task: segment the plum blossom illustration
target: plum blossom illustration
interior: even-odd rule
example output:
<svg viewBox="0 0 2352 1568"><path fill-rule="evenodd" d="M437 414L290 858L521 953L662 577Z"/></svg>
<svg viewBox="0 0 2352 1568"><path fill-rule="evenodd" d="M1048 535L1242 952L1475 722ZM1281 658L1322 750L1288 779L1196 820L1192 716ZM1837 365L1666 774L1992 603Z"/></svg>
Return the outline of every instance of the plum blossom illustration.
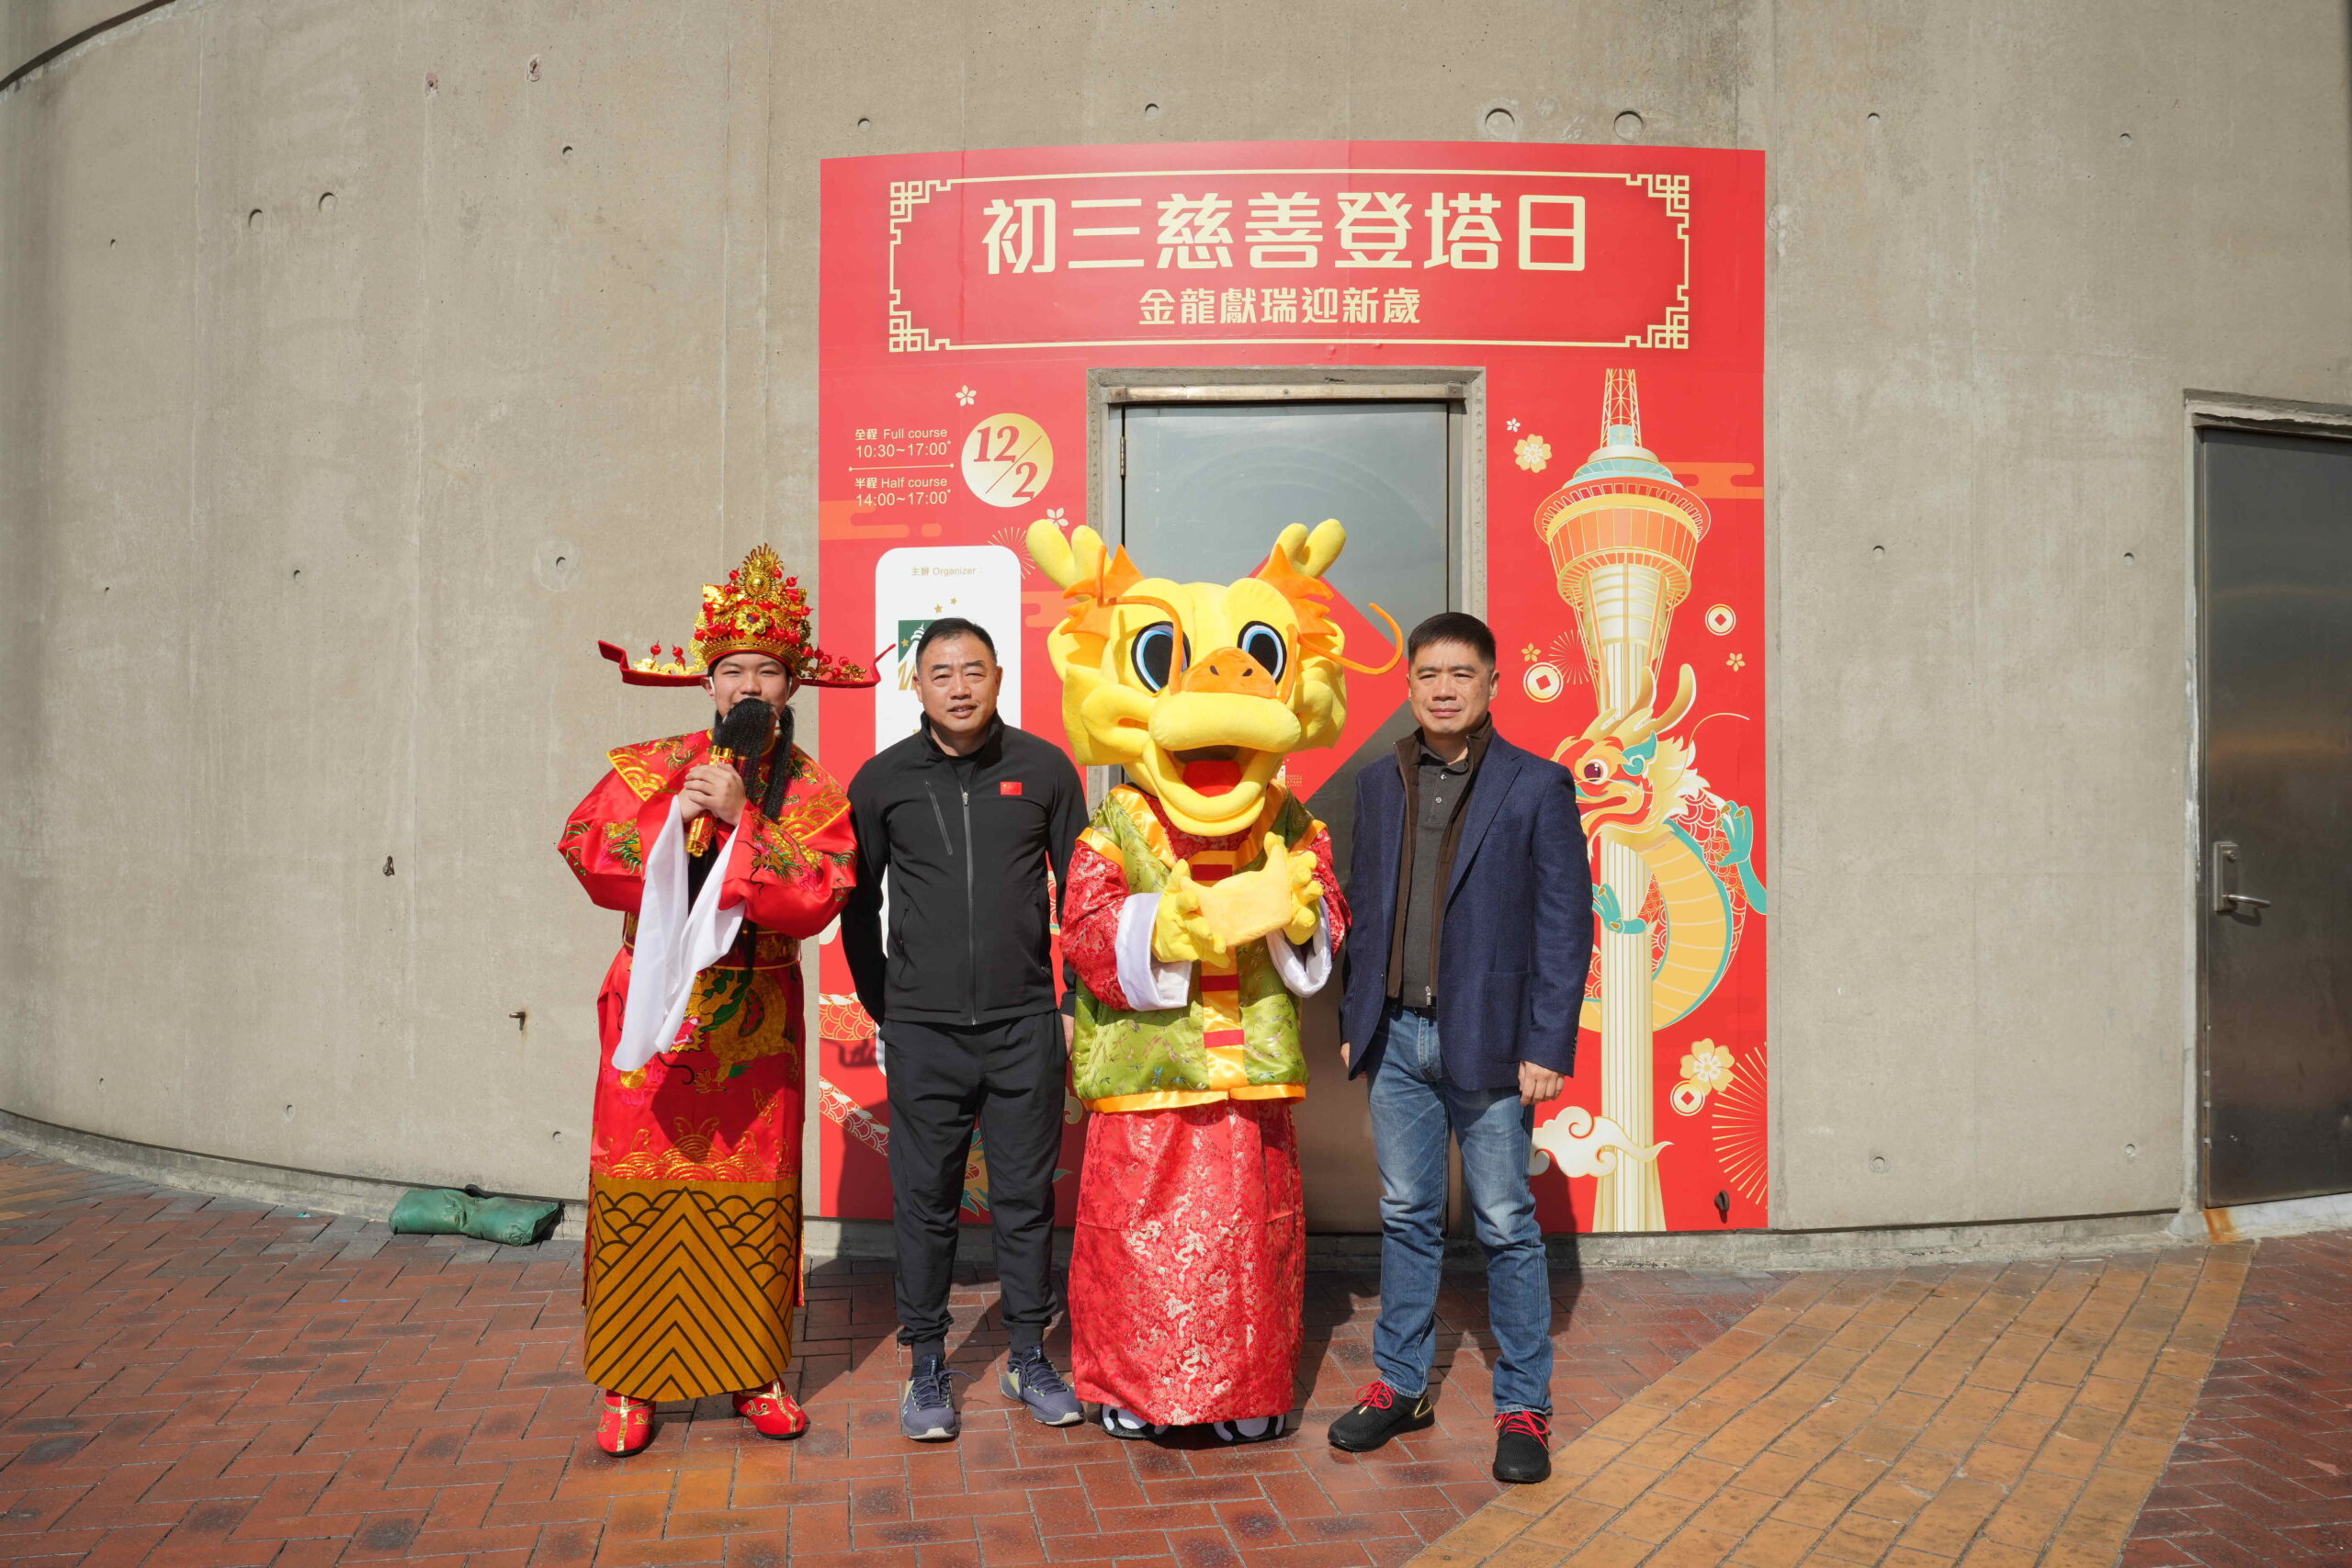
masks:
<svg viewBox="0 0 2352 1568"><path fill-rule="evenodd" d="M1540 434L1530 434L1517 443L1514 448L1515 461L1520 468L1530 472L1541 472L1545 468L1552 456L1552 449Z"/></svg>
<svg viewBox="0 0 2352 1568"><path fill-rule="evenodd" d="M1681 1078L1668 1096L1672 1110L1685 1116L1695 1114L1704 1104L1709 1095L1729 1088L1736 1073L1732 1052L1715 1044L1710 1038L1694 1041L1680 1061Z"/></svg>

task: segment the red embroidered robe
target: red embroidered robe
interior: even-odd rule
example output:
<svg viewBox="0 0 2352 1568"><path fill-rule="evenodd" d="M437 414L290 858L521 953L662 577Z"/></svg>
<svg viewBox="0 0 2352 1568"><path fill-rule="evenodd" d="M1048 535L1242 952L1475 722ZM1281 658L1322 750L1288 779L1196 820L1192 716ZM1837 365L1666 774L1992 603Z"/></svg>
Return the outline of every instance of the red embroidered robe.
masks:
<svg viewBox="0 0 2352 1568"><path fill-rule="evenodd" d="M1081 1399L1118 1406L1154 1423L1173 1426L1275 1416L1290 1411L1303 1331L1305 1225L1292 1100L1270 1097L1100 1112L1089 1116L1069 1278L1073 1385ZM1073 855L1062 920L1064 953L1096 998L1126 1009L1115 948L1120 908L1131 891L1124 869L1082 836ZM1219 881L1261 852L1250 833L1204 838L1176 828L1155 799L1149 806L1169 852L1201 882ZM1206 1043L1214 1047L1240 1042L1227 965L1196 965L1190 990L1207 1014ZM1345 940L1350 916L1334 868L1329 833L1319 826L1303 848L1316 855L1327 931L1334 955Z"/></svg>
<svg viewBox="0 0 2352 1568"><path fill-rule="evenodd" d="M623 942L598 998L601 1050L592 1131L589 1235L585 1278L588 1377L606 1391L650 1399L685 1399L764 1387L786 1370L799 1277L801 1128L806 1090L799 945L831 920L854 884L854 842L845 798L831 776L801 751L781 813L772 819L749 804L734 829L714 819L715 858L708 876L724 876L723 905L742 904L745 926L731 951L699 974L676 1042L638 1071L616 1072L609 1057L622 1030L646 855L666 822L685 772L707 759L709 735L700 732L614 750L611 770L574 811L557 846L596 905L625 913Z"/></svg>

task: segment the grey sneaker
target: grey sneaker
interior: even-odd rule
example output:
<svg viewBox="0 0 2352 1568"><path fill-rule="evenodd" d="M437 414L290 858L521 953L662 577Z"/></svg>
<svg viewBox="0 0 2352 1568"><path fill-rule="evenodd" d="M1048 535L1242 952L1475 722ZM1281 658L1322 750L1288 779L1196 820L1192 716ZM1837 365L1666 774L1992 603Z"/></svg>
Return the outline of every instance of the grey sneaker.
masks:
<svg viewBox="0 0 2352 1568"><path fill-rule="evenodd" d="M1000 1380L1000 1389L1005 1397L1022 1402L1035 1420L1050 1427L1065 1427L1080 1423L1084 1419L1080 1402L1038 1345L1013 1352Z"/></svg>
<svg viewBox="0 0 2352 1568"><path fill-rule="evenodd" d="M901 1431L906 1438L918 1441L943 1441L956 1438L961 1426L952 1400L951 1375L943 1358L928 1355L916 1362L911 1378L906 1382L901 1405Z"/></svg>

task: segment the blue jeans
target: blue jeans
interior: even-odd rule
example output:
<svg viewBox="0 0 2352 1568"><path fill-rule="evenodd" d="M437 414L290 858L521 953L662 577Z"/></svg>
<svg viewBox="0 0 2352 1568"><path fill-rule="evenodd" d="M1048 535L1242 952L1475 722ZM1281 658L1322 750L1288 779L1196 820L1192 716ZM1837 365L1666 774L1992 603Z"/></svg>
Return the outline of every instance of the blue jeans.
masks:
<svg viewBox="0 0 2352 1568"><path fill-rule="evenodd" d="M1369 1089L1372 1122L1383 1191L1382 1305L1374 1331L1374 1362L1387 1386L1408 1400L1426 1389L1433 1364L1435 1317L1442 1270L1449 1133L1458 1141L1476 1234L1487 1258L1489 1326L1498 1355L1493 1380L1496 1412L1551 1411L1552 1310L1546 1256L1528 1179L1533 1111L1520 1104L1517 1090L1466 1090L1451 1086L1444 1074L1435 1019L1390 1004L1378 1029L1383 1049Z"/></svg>

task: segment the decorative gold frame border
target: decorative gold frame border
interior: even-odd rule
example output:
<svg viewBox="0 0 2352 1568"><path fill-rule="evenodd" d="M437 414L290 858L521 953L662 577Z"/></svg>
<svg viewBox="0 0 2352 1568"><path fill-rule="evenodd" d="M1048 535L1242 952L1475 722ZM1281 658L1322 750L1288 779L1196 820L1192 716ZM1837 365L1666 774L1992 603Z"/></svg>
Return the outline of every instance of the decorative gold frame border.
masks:
<svg viewBox="0 0 2352 1568"><path fill-rule="evenodd" d="M886 342L890 352L1223 344L1227 344L1324 345L1395 343L1472 346L1684 349L1690 345L1690 175L1591 171L1295 167L1276 168L1093 171L893 181L890 186L890 241L888 264L888 306ZM896 280L896 261L904 226L918 208L958 186L1180 175L1187 177L1333 174L1357 175L1417 175L1611 179L1645 188L1674 218L1682 256L1682 276L1666 316L1641 332L1612 340L1537 340L1403 336L1278 337L1173 337L956 343L915 324Z"/></svg>

